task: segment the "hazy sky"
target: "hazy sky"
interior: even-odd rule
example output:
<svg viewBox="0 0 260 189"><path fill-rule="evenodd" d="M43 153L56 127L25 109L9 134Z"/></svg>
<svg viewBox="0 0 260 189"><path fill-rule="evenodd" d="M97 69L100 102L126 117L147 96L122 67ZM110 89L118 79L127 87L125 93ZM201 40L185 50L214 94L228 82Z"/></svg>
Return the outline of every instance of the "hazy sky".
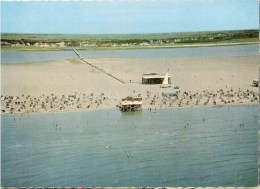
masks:
<svg viewBox="0 0 260 189"><path fill-rule="evenodd" d="M114 1L100 2L96 1L52 2L1 2L1 21L2 33L47 33L90 34L125 33L152 33L177 32L227 30L248 29L259 29L259 8L257 0L166 0L162 1Z"/></svg>

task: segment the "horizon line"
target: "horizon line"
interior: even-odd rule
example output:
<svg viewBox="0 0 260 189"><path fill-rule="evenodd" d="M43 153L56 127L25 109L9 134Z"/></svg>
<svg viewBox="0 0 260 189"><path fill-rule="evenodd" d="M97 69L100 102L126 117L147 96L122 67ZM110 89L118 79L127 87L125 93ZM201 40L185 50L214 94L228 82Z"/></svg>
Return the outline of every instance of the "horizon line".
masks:
<svg viewBox="0 0 260 189"><path fill-rule="evenodd" d="M233 31L242 31L255 30L259 30L259 28L252 28L250 29L240 29L222 30L207 30L189 31L171 32L165 32L147 33L29 33L21 32L23 33L15 32L1 32L1 36L3 34L27 34L44 35L134 35L151 34L166 34L183 33L194 33L211 32L216 32Z"/></svg>

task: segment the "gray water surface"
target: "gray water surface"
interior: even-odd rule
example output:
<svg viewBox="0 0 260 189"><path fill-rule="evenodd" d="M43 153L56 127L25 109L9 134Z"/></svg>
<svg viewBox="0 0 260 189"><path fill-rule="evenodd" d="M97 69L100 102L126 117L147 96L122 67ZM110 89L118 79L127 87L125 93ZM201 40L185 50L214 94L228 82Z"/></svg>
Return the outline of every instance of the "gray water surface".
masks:
<svg viewBox="0 0 260 189"><path fill-rule="evenodd" d="M200 57L218 57L241 56L254 56L258 55L259 51L259 47L256 43L252 45L246 45L224 46L202 47L173 48L153 49L142 49L120 50L79 50L81 55L86 58L165 58ZM72 51L65 50L61 51L1 51L1 63L28 63L49 61L53 60L62 59L77 58L76 54Z"/></svg>
<svg viewBox="0 0 260 189"><path fill-rule="evenodd" d="M2 186L40 186L44 187L51 186L121 186L176 186L231 186L235 187L242 186L256 186L258 178L258 106L247 105L249 106L230 106L210 108L156 110L133 113L122 113L118 110L89 112L40 114L26 115L21 117L17 115L2 115L1 119L2 125L1 149L2 153L1 165L2 175Z"/></svg>

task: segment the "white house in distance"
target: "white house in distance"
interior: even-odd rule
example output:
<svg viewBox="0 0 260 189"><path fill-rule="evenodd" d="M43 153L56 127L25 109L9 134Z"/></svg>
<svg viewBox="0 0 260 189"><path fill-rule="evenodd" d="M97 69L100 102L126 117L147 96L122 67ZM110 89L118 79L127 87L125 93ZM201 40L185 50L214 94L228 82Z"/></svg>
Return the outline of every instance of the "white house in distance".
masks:
<svg viewBox="0 0 260 189"><path fill-rule="evenodd" d="M58 46L56 47L66 47L65 42L60 42L58 43L54 43Z"/></svg>

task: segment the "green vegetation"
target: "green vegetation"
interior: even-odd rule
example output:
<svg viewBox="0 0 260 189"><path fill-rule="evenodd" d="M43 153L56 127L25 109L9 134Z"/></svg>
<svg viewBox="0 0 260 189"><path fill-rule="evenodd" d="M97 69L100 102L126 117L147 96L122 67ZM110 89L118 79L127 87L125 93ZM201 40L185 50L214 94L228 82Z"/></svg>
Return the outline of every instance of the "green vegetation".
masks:
<svg viewBox="0 0 260 189"><path fill-rule="evenodd" d="M198 32L174 33L145 34L102 34L98 35L90 34L23 34L15 34L5 33L1 34L1 43L2 49L11 50L57 50L74 48L93 49L112 49L139 48L177 47L191 45L191 46L215 45L227 43L257 43L259 40L259 30L237 30L235 31L220 31Z"/></svg>
<svg viewBox="0 0 260 189"><path fill-rule="evenodd" d="M180 38L191 37L195 37L204 38L210 36L217 36L220 38L219 34L224 35L228 37L241 38L247 38L258 37L258 30L237 30L233 31L220 31L198 32L193 32L173 33L169 33L147 34L4 34L6 33L1 34L1 40L13 40L17 41L22 40L30 42L30 41L39 42L48 42L71 41L83 41L87 40L94 41L98 41L131 40L133 43L133 40L154 40L165 39L165 40L169 39Z"/></svg>

